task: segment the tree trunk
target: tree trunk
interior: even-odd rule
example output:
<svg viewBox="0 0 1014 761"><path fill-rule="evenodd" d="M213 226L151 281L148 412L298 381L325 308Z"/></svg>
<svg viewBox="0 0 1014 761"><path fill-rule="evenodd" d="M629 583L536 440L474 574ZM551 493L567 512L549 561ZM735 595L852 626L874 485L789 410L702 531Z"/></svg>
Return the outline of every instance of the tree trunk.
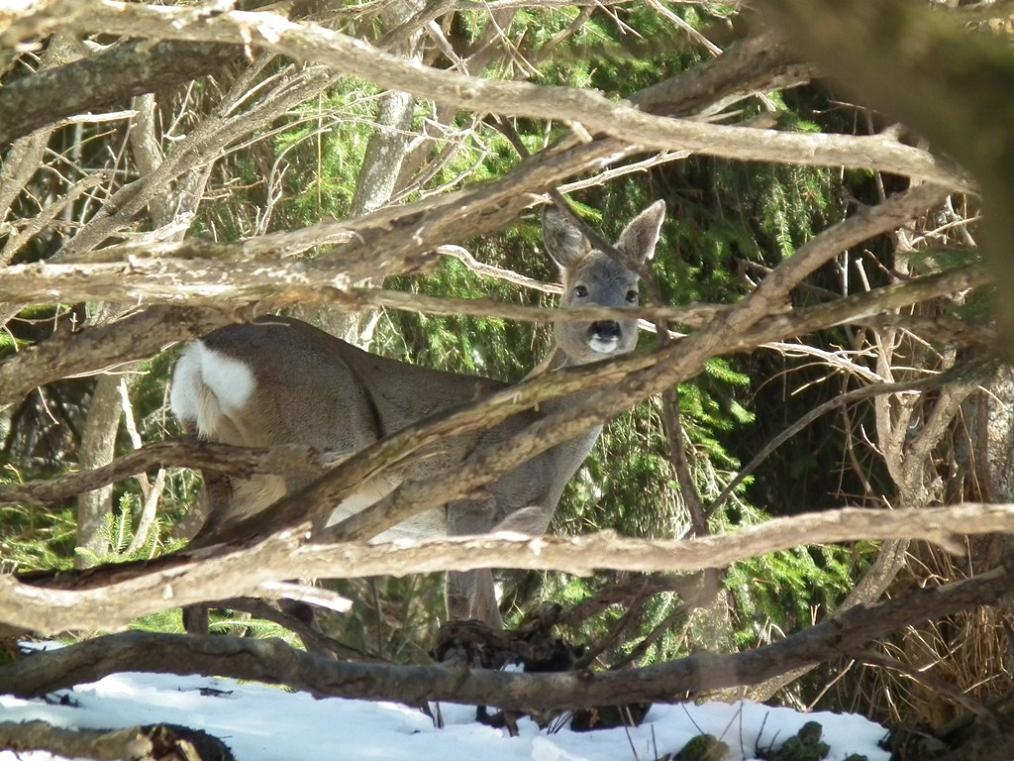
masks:
<svg viewBox="0 0 1014 761"><path fill-rule="evenodd" d="M97 378L90 403L79 455L79 464L82 470L88 470L108 464L113 459L121 412L119 389L119 377L112 375L102 375ZM90 567L110 551L107 523L112 511L112 486L107 486L80 495L77 504L77 567Z"/></svg>
<svg viewBox="0 0 1014 761"><path fill-rule="evenodd" d="M349 217L356 217L381 208L391 199L414 137L411 130L417 99L410 93L390 90L380 97L376 118L376 128L367 146L349 213ZM303 309L301 317L313 322L326 331L365 349L370 345L379 315L375 309L356 312L340 311L334 307ZM387 19L392 28L409 19L418 5L417 0L406 0L397 4ZM414 30L406 41L395 49L415 61L419 60L421 30ZM361 286L372 285L368 279L357 284Z"/></svg>

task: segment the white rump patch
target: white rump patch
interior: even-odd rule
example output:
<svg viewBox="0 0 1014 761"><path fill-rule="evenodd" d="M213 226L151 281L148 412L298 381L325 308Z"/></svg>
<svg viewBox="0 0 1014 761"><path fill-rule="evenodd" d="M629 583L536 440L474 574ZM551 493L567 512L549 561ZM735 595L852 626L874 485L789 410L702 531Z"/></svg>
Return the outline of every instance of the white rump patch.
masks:
<svg viewBox="0 0 1014 761"><path fill-rule="evenodd" d="M200 359L198 353L201 346L199 341L186 346L174 369L170 393L170 405L173 413L179 421L196 423L198 418L200 389Z"/></svg>
<svg viewBox="0 0 1014 761"><path fill-rule="evenodd" d="M182 421L196 423L201 436L212 436L218 427L218 421L223 411L242 409L250 398L256 386L254 377L247 364L209 348L201 341L195 341L184 350L175 368L170 395L171 410Z"/></svg>

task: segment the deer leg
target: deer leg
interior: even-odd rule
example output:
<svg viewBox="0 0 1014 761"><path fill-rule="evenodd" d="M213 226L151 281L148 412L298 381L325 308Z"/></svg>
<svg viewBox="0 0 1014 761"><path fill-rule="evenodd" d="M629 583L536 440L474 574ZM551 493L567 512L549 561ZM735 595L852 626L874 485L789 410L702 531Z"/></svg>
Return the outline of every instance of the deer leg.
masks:
<svg viewBox="0 0 1014 761"><path fill-rule="evenodd" d="M198 546L209 537L214 535L220 522L221 517L232 496L232 482L228 477L206 470L203 474L204 482L198 502L191 510L201 516L203 521L190 537L191 546ZM207 635L209 631L209 608L201 603L182 608L182 622L185 631L190 634Z"/></svg>
<svg viewBox="0 0 1014 761"><path fill-rule="evenodd" d="M503 623L497 603L492 574L489 569L477 569L472 571L448 572L446 586L446 606L449 620L473 618L478 619L495 629L503 629ZM453 536L486 534L491 530L495 511L495 501L491 499L483 502L460 502L448 506L447 521L449 535Z"/></svg>
<svg viewBox="0 0 1014 761"><path fill-rule="evenodd" d="M511 532L533 536L541 536L548 530L554 510L537 505L533 505L515 511L511 513L493 528L491 532Z"/></svg>
<svg viewBox="0 0 1014 761"><path fill-rule="evenodd" d="M478 569L473 571L459 572L448 572L446 586L446 603L449 620L477 619L497 630L503 629L503 621L497 604L492 574L489 569Z"/></svg>
<svg viewBox="0 0 1014 761"><path fill-rule="evenodd" d="M206 635L209 633L209 610L208 606L199 604L193 605L182 607L182 621L185 632L189 634Z"/></svg>
<svg viewBox="0 0 1014 761"><path fill-rule="evenodd" d="M496 598L492 574L488 568L467 572L448 572L446 599L448 619L476 618L497 629L503 629L503 624ZM488 530L489 516L493 515L494 504L487 502L480 506L453 506L449 511L449 522L451 535L506 531L541 537L548 529L554 511L538 505L530 506L516 511Z"/></svg>

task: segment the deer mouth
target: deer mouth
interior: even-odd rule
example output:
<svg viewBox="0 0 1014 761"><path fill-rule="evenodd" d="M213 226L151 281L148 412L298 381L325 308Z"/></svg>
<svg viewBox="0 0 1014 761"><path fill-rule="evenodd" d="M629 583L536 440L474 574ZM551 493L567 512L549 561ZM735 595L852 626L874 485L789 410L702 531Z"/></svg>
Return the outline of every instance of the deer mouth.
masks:
<svg viewBox="0 0 1014 761"><path fill-rule="evenodd" d="M618 322L610 320L605 320L592 323L588 331L588 345L594 352L606 354L615 352L619 346L622 331Z"/></svg>
<svg viewBox="0 0 1014 761"><path fill-rule="evenodd" d="M603 338L598 336L594 336L589 339L588 345L594 352L606 354L615 352L619 345L619 338Z"/></svg>

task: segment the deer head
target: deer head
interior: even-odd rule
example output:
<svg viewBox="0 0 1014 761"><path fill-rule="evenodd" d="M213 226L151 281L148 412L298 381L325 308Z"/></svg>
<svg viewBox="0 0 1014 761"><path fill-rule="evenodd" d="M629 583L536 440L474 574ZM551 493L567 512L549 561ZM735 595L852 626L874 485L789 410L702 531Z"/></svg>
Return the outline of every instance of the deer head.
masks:
<svg viewBox="0 0 1014 761"><path fill-rule="evenodd" d="M639 305L639 277L635 272L603 252L593 248L583 233L563 214L551 207L545 213L543 223L545 244L548 252L560 267L564 291L560 303L562 309L597 306L629 308ZM627 353L635 348L638 338L637 319L631 318L587 321L558 320L553 326L556 344L566 357L568 364L584 364ZM628 224L614 246L631 262L644 263L653 258L665 212L664 201L656 201Z"/></svg>

